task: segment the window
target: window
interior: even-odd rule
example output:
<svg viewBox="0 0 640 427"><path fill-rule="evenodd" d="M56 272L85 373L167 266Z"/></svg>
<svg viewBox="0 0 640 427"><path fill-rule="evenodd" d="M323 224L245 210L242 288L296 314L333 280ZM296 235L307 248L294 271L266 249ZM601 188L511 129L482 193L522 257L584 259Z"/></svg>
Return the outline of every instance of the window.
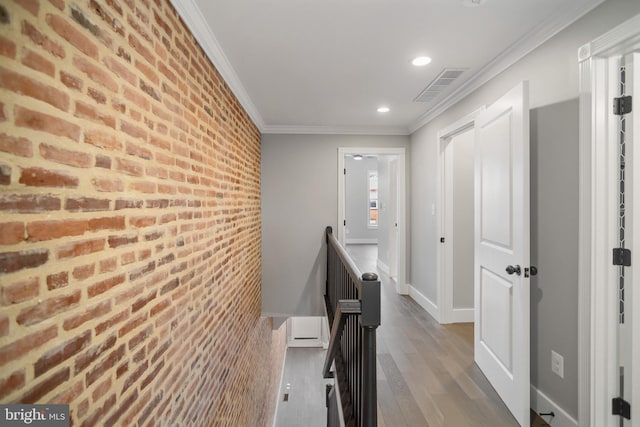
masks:
<svg viewBox="0 0 640 427"><path fill-rule="evenodd" d="M378 223L378 175L377 171L369 171L368 176L368 185L369 189L368 194L368 223L369 227L377 227Z"/></svg>

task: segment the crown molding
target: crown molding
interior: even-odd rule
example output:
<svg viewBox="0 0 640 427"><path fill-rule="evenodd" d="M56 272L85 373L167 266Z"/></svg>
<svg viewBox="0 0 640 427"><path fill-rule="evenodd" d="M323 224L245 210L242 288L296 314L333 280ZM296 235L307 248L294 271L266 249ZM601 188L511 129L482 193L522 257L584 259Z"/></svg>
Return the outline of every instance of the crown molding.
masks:
<svg viewBox="0 0 640 427"><path fill-rule="evenodd" d="M564 29L591 11L606 0L589 0L586 4L576 8L565 10L560 13L554 14L552 18L537 26L506 49L483 67L448 96L429 110L416 121L409 125L409 132L413 133L443 113L448 109L472 93L487 82L501 73Z"/></svg>
<svg viewBox="0 0 640 427"><path fill-rule="evenodd" d="M194 0L169 0L191 32L224 80L260 131L265 127L264 121L257 108L253 103L233 67L216 38L211 28Z"/></svg>
<svg viewBox="0 0 640 427"><path fill-rule="evenodd" d="M371 126L290 126L266 125L263 129L263 134L316 134L339 135L398 135L403 136L410 135L409 129L405 127Z"/></svg>

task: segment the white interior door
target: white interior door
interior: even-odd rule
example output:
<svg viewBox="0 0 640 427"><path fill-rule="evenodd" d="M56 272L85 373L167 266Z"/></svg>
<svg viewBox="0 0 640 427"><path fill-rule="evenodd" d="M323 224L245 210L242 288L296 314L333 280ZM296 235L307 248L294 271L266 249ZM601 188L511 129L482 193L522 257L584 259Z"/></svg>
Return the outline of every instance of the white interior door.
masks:
<svg viewBox="0 0 640 427"><path fill-rule="evenodd" d="M529 218L529 119L528 82L522 82L479 115L476 122L475 199L475 264L474 268L475 314L475 329L474 346L476 362L521 426L529 425L530 391L530 309L529 257L530 253Z"/></svg>

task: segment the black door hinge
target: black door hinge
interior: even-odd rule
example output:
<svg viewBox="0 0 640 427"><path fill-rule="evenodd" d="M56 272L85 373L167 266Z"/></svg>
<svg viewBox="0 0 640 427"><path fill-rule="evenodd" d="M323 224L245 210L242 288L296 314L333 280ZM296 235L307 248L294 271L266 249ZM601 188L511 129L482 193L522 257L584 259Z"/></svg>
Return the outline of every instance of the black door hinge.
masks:
<svg viewBox="0 0 640 427"><path fill-rule="evenodd" d="M441 243L445 243L445 237L441 237L440 240Z"/></svg>
<svg viewBox="0 0 640 427"><path fill-rule="evenodd" d="M343 221L343 225L346 226L346 219Z"/></svg>
<svg viewBox="0 0 640 427"><path fill-rule="evenodd" d="M346 168L344 168L343 173L345 176L346 174Z"/></svg>
<svg viewBox="0 0 640 427"><path fill-rule="evenodd" d="M613 248L613 265L618 266L631 266L631 252L629 249L621 248Z"/></svg>
<svg viewBox="0 0 640 427"><path fill-rule="evenodd" d="M632 110L632 96L624 96L618 97L613 99L613 115L622 115L630 113Z"/></svg>
<svg viewBox="0 0 640 427"><path fill-rule="evenodd" d="M618 397L612 399L612 414L621 416L627 419L631 419L630 414L631 411L629 403L623 399Z"/></svg>

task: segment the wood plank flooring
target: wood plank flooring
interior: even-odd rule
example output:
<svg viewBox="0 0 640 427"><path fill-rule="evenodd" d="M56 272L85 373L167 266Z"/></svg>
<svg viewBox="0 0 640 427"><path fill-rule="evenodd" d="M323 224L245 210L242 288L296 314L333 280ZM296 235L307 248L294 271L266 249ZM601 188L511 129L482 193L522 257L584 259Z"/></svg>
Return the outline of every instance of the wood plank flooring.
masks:
<svg viewBox="0 0 640 427"><path fill-rule="evenodd" d="M376 269L377 249L376 245L348 245L347 250L362 272L376 272L381 280L381 309L382 323L377 332L378 426L385 427L442 427L483 427L514 427L519 425L473 361L473 324L440 325L410 297L398 295L392 280ZM306 426L323 425L325 418L316 418L316 422L297 424ZM312 369L312 374L319 376L322 366L321 360L318 366ZM532 414L532 426L545 426L538 420L534 423ZM324 398L315 404L324 407ZM278 423L282 419L280 415L281 401L278 416ZM279 427L291 425L277 423Z"/></svg>

